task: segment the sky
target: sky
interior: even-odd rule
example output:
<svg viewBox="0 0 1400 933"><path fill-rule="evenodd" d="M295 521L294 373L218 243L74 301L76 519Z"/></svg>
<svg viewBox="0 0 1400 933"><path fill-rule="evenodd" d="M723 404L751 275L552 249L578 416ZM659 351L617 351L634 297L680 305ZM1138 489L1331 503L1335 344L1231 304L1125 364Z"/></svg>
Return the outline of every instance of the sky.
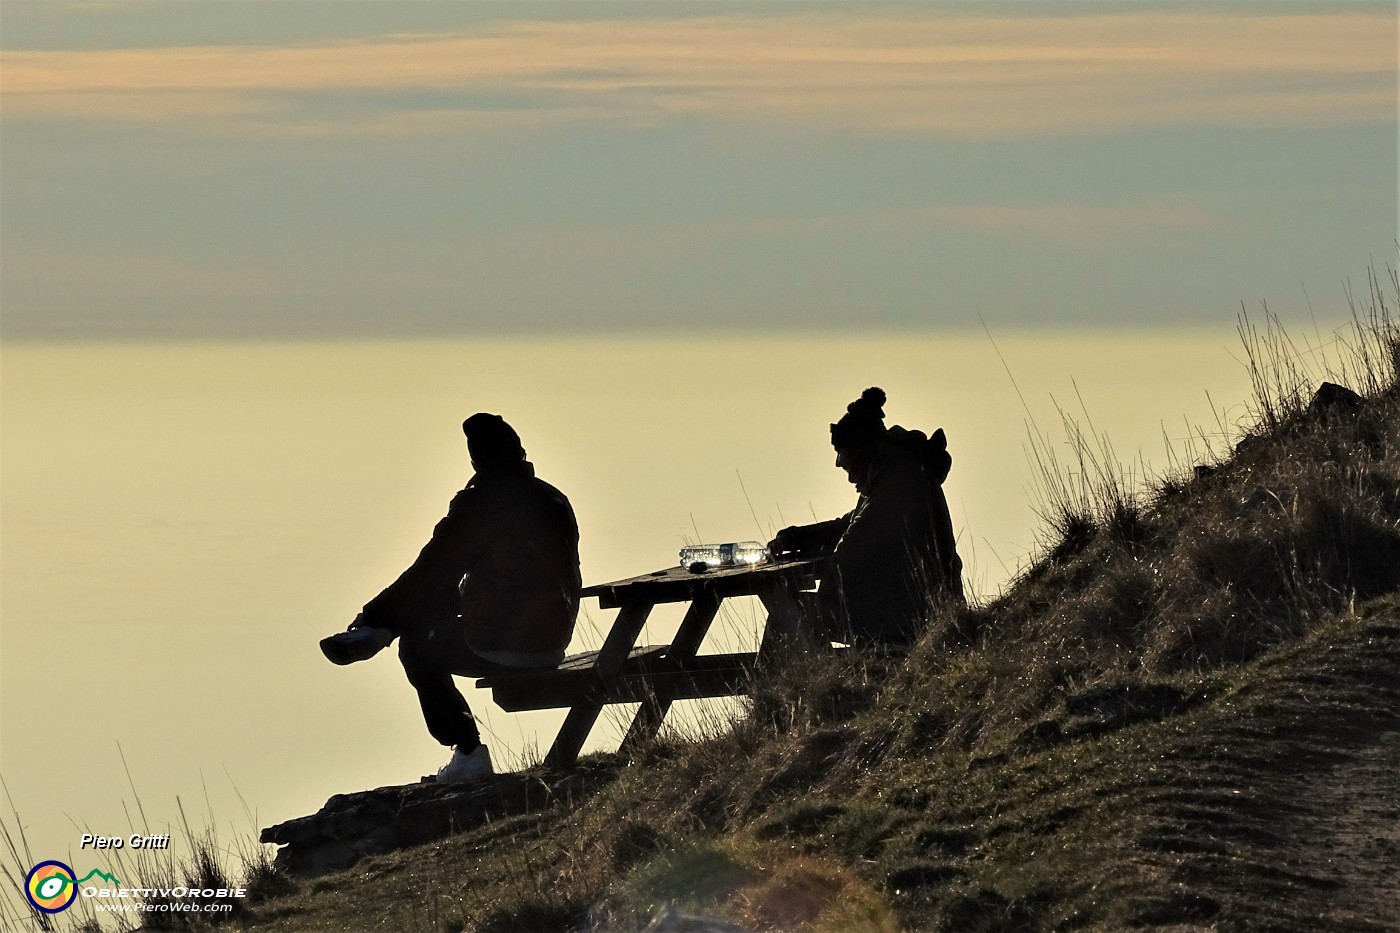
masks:
<svg viewBox="0 0 1400 933"><path fill-rule="evenodd" d="M995 327L1143 327L1220 321L1245 301L1297 309L1393 251L1397 224L1397 13L1393 3L386 3L216 2L4 2L0 14L0 337L12 341L436 337L505 334L863 331Z"/></svg>

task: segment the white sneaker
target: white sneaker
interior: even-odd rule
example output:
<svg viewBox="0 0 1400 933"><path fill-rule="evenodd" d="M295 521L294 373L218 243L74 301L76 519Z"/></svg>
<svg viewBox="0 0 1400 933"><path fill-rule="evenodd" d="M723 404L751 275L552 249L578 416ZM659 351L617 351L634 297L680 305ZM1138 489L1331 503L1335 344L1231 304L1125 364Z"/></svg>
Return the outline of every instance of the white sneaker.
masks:
<svg viewBox="0 0 1400 933"><path fill-rule="evenodd" d="M469 783L493 774L494 772L488 749L483 745L479 745L467 754L455 748L451 760L437 772L437 781L441 783Z"/></svg>

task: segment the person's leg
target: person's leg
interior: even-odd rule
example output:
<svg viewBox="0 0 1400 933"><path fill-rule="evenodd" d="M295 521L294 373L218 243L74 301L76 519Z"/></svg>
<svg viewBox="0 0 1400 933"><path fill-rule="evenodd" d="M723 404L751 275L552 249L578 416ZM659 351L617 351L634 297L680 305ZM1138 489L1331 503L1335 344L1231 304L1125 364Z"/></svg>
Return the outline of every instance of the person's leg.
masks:
<svg viewBox="0 0 1400 933"><path fill-rule="evenodd" d="M479 662L464 644L454 645L452 637L440 638L434 629L421 632L406 632L400 638L399 655L409 681L417 692L426 725L431 735L443 745L468 753L481 744L479 732L466 701L453 682L453 673L480 677L488 672L489 665Z"/></svg>

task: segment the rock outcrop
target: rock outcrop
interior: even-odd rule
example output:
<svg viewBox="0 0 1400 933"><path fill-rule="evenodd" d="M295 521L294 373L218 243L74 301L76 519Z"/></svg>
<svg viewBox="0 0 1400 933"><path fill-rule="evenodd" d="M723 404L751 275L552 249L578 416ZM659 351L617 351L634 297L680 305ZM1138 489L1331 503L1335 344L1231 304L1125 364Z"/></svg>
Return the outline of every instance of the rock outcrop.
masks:
<svg viewBox="0 0 1400 933"><path fill-rule="evenodd" d="M310 877L349 867L366 857L436 840L497 820L549 807L560 802L585 796L596 782L587 772L578 772L550 783L541 777L527 774L502 774L464 785L441 784L427 778L415 784L394 786L332 796L317 813L284 822L262 830L261 841L282 846L276 857L276 867L293 876Z"/></svg>

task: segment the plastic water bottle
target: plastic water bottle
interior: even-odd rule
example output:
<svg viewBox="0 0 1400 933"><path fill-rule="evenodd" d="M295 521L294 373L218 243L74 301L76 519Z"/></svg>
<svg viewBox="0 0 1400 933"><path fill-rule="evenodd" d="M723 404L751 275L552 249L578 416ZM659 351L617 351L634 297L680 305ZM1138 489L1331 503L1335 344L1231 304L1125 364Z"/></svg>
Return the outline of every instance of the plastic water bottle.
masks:
<svg viewBox="0 0 1400 933"><path fill-rule="evenodd" d="M697 564L702 564L709 568L714 568L753 565L770 560L769 552L763 544L755 541L744 541L731 543L694 545L682 548L679 553L681 566L689 568Z"/></svg>

